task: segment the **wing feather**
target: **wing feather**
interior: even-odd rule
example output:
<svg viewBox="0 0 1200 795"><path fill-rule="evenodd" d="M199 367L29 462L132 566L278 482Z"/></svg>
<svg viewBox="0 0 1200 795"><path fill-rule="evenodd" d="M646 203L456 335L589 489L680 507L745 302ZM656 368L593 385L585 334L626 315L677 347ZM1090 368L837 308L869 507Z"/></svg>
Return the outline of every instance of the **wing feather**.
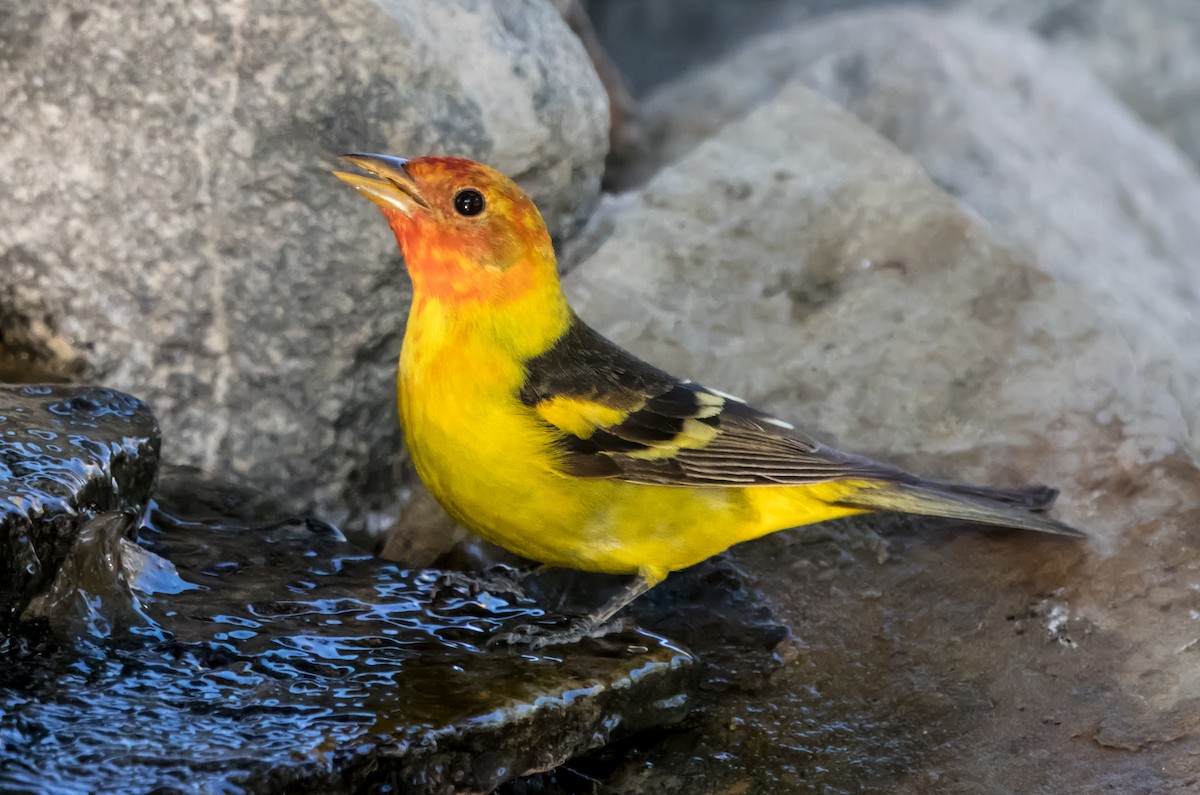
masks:
<svg viewBox="0 0 1200 795"><path fill-rule="evenodd" d="M691 382L679 380L631 355L574 318L572 325L550 350L526 362L526 382L517 397L556 433L554 448L564 472L581 477L615 478L632 482L682 486L800 484L851 478L903 480L909 477L893 468L835 450L782 422L732 397Z"/></svg>

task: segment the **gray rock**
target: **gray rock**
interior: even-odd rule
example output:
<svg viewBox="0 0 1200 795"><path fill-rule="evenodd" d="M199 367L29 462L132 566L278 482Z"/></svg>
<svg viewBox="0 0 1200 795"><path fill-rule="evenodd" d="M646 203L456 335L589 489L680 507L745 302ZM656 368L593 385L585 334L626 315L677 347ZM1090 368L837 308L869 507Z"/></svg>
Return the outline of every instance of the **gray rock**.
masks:
<svg viewBox="0 0 1200 795"><path fill-rule="evenodd" d="M736 47L747 38L825 13L860 6L886 4L898 0L704 0L586 0L585 4L606 48L622 68L637 93L645 93L695 67L706 63Z"/></svg>
<svg viewBox="0 0 1200 795"><path fill-rule="evenodd" d="M49 587L89 521L114 514L127 516L120 532L127 534L145 508L158 471L160 438L154 417L144 403L128 395L105 389L37 386L18 387L0 386L0 561L0 634L7 630L33 598Z"/></svg>
<svg viewBox="0 0 1200 795"><path fill-rule="evenodd" d="M646 112L664 158L675 157L713 130L766 100L795 77L846 107L918 160L937 183L979 212L1004 238L1032 255L1042 269L1073 286L1081 300L1110 316L1133 344L1138 369L1155 371L1166 383L1191 425L1194 450L1200 441L1200 297L1200 175L1172 146L1134 117L1088 71L1070 58L1054 55L1030 36L916 10L862 12L839 16L763 38L734 57L657 94Z"/></svg>
<svg viewBox="0 0 1200 795"><path fill-rule="evenodd" d="M1112 0L955 0L953 6L988 18L1001 24L1027 29L1086 62L1137 114L1176 143L1194 161L1200 164L1200 5L1190 0L1145 0L1135 3Z"/></svg>
<svg viewBox="0 0 1200 795"><path fill-rule="evenodd" d="M607 113L604 92L582 48L552 6L543 0L423 2L412 0L264 3L239 0L216 7L124 0L44 6L16 4L2 12L0 101L0 335L103 382L144 395L162 420L168 460L241 476L282 495L296 507L316 504L342 519L353 506L361 523L394 505L399 444L393 380L409 292L395 246L380 217L328 174L340 151L379 150L399 154L453 153L484 159L512 174L538 198L556 234L568 232L596 200L606 146Z"/></svg>
<svg viewBox="0 0 1200 795"><path fill-rule="evenodd" d="M787 532L746 544L733 552L795 631L797 642L764 689L726 700L684 733L619 765L604 789L616 792L671 792L699 780L711 791L875 790L884 791L1080 791L1111 786L1124 791L1167 791L1193 780L1198 770L1187 728L1197 722L1193 583L1200 556L1190 539L1200 508L1200 472L1187 453L1189 429L1161 371L1140 369L1135 349L1151 350L1159 338L1115 323L1111 308L1090 305L1069 272L1053 271L1012 249L960 202L940 191L915 163L843 111L792 79L748 117L723 128L646 186L609 204L609 236L566 280L580 315L653 363L742 396L852 450L883 457L920 473L1002 485L1044 481L1062 488L1057 515L1093 533L1086 545L916 523L894 527L884 561L864 533L890 526L886 518L841 525L832 542L802 549ZM1138 756L1105 750L1113 745L1144 748Z"/></svg>
<svg viewBox="0 0 1200 795"><path fill-rule="evenodd" d="M940 9L956 9L1009 26L1030 31L1086 62L1141 118L1167 136L1196 162L1200 162L1200 4L1188 0L949 0L713 0L701 4L684 0L591 0L588 4L603 42L641 93L650 91L745 44L752 37L835 12L874 6L920 5Z"/></svg>

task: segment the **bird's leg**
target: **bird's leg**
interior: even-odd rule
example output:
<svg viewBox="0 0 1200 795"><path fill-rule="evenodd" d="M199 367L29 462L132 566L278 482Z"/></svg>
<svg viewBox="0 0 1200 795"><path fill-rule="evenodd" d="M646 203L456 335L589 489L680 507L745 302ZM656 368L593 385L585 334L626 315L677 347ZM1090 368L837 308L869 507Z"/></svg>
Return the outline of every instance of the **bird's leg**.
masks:
<svg viewBox="0 0 1200 795"><path fill-rule="evenodd" d="M574 643L585 637L598 637L622 628L622 622L612 622L613 617L626 606L667 577L667 570L643 567L629 584L600 608L585 615L571 620L566 630L552 631L542 626L522 625L512 631L498 634L491 639L488 645L527 645L535 649L547 646Z"/></svg>
<svg viewBox="0 0 1200 795"><path fill-rule="evenodd" d="M637 598L665 579L666 575L665 571L646 568L641 568L633 581L600 608L582 618L597 626L603 625L613 618L617 613Z"/></svg>

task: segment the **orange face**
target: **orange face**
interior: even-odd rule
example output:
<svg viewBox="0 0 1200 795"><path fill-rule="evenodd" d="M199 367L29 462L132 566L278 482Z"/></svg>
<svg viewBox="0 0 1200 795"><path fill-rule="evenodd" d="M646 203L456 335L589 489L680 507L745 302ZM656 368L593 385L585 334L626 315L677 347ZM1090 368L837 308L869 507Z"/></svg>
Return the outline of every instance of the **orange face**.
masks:
<svg viewBox="0 0 1200 795"><path fill-rule="evenodd" d="M484 165L466 159L447 157L425 157L407 161L386 156L355 154L345 158L380 178L376 179L338 172L334 173L382 208L399 242L414 285L416 301L433 298L445 301L499 300L525 291L532 279L555 267L552 245L543 220L535 205L511 179Z"/></svg>

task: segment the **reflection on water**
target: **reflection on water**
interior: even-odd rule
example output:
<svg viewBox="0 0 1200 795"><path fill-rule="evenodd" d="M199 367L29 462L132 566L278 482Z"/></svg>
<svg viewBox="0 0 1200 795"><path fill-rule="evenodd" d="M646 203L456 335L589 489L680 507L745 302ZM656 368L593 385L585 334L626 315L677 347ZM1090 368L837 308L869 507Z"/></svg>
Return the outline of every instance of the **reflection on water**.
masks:
<svg viewBox="0 0 1200 795"><path fill-rule="evenodd" d="M632 632L558 651L486 650L488 636L515 623L549 621L532 602L460 577L400 569L347 544L336 530L313 522L290 522L254 529L217 522L178 518L156 508L140 532L139 545L175 565L175 569L128 546L96 554L146 558L109 567L131 579L141 608L84 625L105 638L65 637L46 628L8 640L0 679L0 790L148 791L160 786L219 791L340 788L373 775L376 748L386 745L396 757L422 753L435 741L449 746L538 710L562 713L576 700L660 680L659 692L638 694L643 719L652 723L681 715L685 705L674 703L689 657L655 636ZM498 781L510 775L500 741L493 740L492 770L468 772L478 780Z"/></svg>
<svg viewBox="0 0 1200 795"><path fill-rule="evenodd" d="M29 599L44 590L72 549L82 523L106 513L141 515L157 474L159 440L156 422L146 405L134 397L108 389L91 387L63 387L44 385L0 386L0 636L27 607ZM76 556L76 567L84 575L100 561L86 556ZM100 551L116 539L96 527L94 544Z"/></svg>

